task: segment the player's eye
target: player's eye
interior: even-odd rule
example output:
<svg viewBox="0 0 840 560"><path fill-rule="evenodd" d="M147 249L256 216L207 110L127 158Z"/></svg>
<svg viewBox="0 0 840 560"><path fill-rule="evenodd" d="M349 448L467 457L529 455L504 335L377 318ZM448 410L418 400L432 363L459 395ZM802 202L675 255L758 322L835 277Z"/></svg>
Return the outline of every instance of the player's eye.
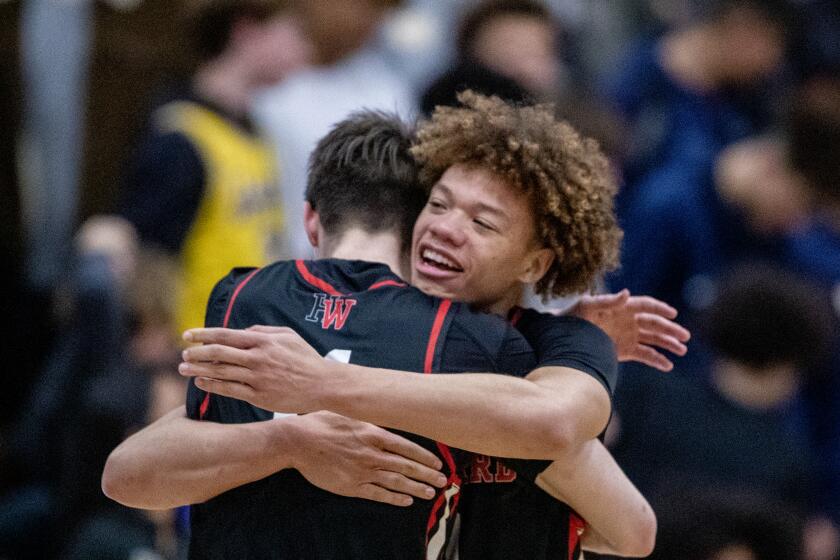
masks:
<svg viewBox="0 0 840 560"><path fill-rule="evenodd" d="M428 202L429 207L436 210L441 210L445 209L445 205L441 201L433 199L430 199Z"/></svg>
<svg viewBox="0 0 840 560"><path fill-rule="evenodd" d="M473 221L478 227L480 229L484 231L497 231L497 229L490 223L482 219L474 219Z"/></svg>

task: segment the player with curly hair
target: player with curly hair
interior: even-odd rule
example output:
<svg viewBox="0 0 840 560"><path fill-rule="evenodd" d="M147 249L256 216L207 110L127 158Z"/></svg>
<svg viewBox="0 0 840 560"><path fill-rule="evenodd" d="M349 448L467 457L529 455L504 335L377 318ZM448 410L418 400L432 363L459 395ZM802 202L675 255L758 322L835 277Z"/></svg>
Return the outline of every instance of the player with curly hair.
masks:
<svg viewBox="0 0 840 560"><path fill-rule="evenodd" d="M438 107L431 120L419 128L417 145L411 150L421 166L421 176L433 194L452 181L479 181L500 180L517 196L524 196L528 203L534 231L533 243L547 251L542 257L549 261L547 270L536 282L536 291L545 297L569 295L589 290L600 275L617 267L621 234L613 210L613 200L617 189L614 171L594 140L583 137L567 123L556 121L551 106L543 105L519 107L508 104L496 97L486 97L467 91L458 96L463 107ZM424 280L424 274L416 269L417 280Z"/></svg>

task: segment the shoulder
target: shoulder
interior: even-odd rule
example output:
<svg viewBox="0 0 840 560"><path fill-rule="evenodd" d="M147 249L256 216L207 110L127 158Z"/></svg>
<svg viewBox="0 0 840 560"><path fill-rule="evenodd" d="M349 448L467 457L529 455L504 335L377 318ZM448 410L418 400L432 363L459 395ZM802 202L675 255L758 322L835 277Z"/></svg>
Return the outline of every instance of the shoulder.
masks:
<svg viewBox="0 0 840 560"><path fill-rule="evenodd" d="M610 394L614 392L618 375L617 357L613 342L605 332L589 321L573 316L556 316L525 309L517 324L518 328L533 347L540 367L551 366L567 367L581 371L593 376L603 384Z"/></svg>
<svg viewBox="0 0 840 560"><path fill-rule="evenodd" d="M537 311L530 309L523 309L515 325L518 330L523 333L546 334L553 336L572 339L579 338L585 338L590 340L594 343L599 343L612 345L611 339L604 331L594 324L577 316L565 315L557 315Z"/></svg>
<svg viewBox="0 0 840 560"><path fill-rule="evenodd" d="M535 366L534 353L526 338L500 316L472 311L464 304L453 304L452 321L446 341L455 351L448 354L450 358L463 366L460 371L476 370L489 371L523 376Z"/></svg>

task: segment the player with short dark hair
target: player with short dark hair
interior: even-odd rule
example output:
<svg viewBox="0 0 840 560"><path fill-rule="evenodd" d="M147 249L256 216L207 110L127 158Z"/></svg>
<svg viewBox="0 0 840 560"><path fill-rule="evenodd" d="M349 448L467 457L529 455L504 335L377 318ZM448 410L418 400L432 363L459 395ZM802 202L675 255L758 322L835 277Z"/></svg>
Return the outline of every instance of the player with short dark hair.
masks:
<svg viewBox="0 0 840 560"><path fill-rule="evenodd" d="M409 126L391 115L377 111L364 111L355 114L334 128L319 142L310 159L305 198L312 209L318 213L321 224L330 237L338 237L351 225L362 226L366 232L375 233L396 230L401 231L403 242L401 252L409 251L413 224L426 202L427 196L419 182L419 171L410 151L413 133Z"/></svg>

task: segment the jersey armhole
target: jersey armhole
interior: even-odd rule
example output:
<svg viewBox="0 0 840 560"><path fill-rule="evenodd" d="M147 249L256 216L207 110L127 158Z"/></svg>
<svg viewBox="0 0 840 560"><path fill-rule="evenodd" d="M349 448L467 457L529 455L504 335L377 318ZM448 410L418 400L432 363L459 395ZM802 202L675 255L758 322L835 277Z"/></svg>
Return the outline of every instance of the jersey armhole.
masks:
<svg viewBox="0 0 840 560"><path fill-rule="evenodd" d="M227 306L222 324L223 329L228 327L233 307L241 291L261 269L257 268L248 274L236 287L233 291ZM211 393L206 392L204 398L199 407L199 420L204 420L210 405L211 397Z"/></svg>

